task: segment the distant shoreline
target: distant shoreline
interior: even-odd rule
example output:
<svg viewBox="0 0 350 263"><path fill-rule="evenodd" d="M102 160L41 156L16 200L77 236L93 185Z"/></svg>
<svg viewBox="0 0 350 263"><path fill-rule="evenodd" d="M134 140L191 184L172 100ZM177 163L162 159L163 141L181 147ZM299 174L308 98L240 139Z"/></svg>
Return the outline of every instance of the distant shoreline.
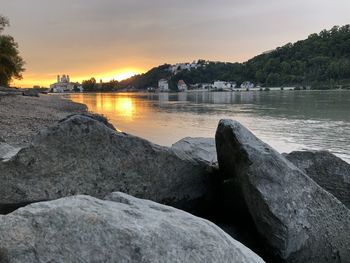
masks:
<svg viewBox="0 0 350 263"><path fill-rule="evenodd" d="M280 88L282 87L264 87L260 88L253 88L248 90L244 89L239 89L231 91L222 90L214 91L200 89L196 89L184 91L161 91L163 92L158 91L150 92L146 90L142 89L143 90L130 90L108 91L94 91L74 92L54 93L50 93L48 94L55 95L60 95L62 96L74 94L85 94L108 93L137 93L160 94L170 94L199 92L218 93L230 93L251 92L255 92L278 91L284 91L288 92L293 91L328 91L350 91L350 89L294 89L294 87L286 87L282 89Z"/></svg>

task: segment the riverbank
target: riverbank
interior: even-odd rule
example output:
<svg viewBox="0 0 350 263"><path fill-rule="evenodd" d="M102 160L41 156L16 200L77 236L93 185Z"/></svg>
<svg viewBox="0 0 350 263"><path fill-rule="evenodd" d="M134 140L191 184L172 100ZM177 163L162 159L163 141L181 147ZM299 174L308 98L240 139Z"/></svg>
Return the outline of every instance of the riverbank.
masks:
<svg viewBox="0 0 350 263"><path fill-rule="evenodd" d="M27 97L19 95L5 96L0 96L0 140L15 146L24 146L30 142L30 138L42 129L50 126L59 120L71 114L78 113L82 113L87 111L87 107L83 104L75 103L69 100L63 99L61 96L40 94L40 97Z"/></svg>
<svg viewBox="0 0 350 263"><path fill-rule="evenodd" d="M312 151L294 152L283 156L258 138L239 122L231 120L220 120L214 138L186 138L169 147L160 146L138 137L117 131L103 116L88 114L78 114L63 119L33 137L33 144L16 151L6 144L0 162L0 251L0 262L37 262L37 258L54 258L64 262L76 261L83 258L88 263L92 256L84 251L99 251L93 255L106 262L140 262L139 258L145 258L151 255L149 262L202 262L208 260L212 262L279 262L289 263L294 262L344 262L350 257L350 222L349 177L350 165L326 151ZM33 242L40 245L33 248ZM171 254L162 252L172 250Z"/></svg>

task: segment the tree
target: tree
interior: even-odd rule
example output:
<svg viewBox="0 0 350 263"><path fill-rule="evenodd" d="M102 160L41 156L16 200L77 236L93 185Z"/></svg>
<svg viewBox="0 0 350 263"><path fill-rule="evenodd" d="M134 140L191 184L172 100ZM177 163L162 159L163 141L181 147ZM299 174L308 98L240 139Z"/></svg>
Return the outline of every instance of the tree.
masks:
<svg viewBox="0 0 350 263"><path fill-rule="evenodd" d="M0 15L0 33L3 31L6 26L9 26L9 20L7 18Z"/></svg>
<svg viewBox="0 0 350 263"><path fill-rule="evenodd" d="M74 92L78 92L81 90L79 89L77 84L74 84L73 89Z"/></svg>
<svg viewBox="0 0 350 263"><path fill-rule="evenodd" d="M94 78L89 79L91 80L83 80L82 85L84 91L95 91L97 87L96 83L96 79Z"/></svg>
<svg viewBox="0 0 350 263"><path fill-rule="evenodd" d="M2 33L5 28L9 25L9 21L7 18L0 15L0 86L8 86L13 78L19 79L23 78L21 73L25 70L24 67L24 61L19 54L18 45L15 41L14 38L8 35L3 35Z"/></svg>

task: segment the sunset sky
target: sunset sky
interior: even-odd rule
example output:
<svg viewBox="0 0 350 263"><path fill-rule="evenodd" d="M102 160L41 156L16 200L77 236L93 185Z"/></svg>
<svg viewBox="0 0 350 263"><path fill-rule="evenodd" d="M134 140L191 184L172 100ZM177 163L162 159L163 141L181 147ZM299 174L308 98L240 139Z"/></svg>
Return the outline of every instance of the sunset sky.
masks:
<svg viewBox="0 0 350 263"><path fill-rule="evenodd" d="M188 62L198 59L233 62L246 60L260 53L284 44L306 38L309 34L330 28L334 25L350 24L350 0L193 0L59 0L1 0L0 13L10 19L11 27L5 32L14 36L19 45L22 57L26 60L26 70L23 81L14 81L14 85L29 87L35 84L47 86L55 81L57 74L69 74L75 82L95 76L97 80L123 79L131 74L144 72L152 67L166 63Z"/></svg>

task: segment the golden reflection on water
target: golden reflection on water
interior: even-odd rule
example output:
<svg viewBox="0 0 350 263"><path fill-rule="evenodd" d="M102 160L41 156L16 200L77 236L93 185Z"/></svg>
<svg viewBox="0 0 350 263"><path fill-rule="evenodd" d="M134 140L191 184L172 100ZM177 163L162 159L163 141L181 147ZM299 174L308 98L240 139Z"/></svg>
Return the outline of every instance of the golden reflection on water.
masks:
<svg viewBox="0 0 350 263"><path fill-rule="evenodd" d="M128 118L132 120L135 110L135 106L132 100L133 99L126 97L128 98L116 98L115 103L115 111L120 114L120 115Z"/></svg>
<svg viewBox="0 0 350 263"><path fill-rule="evenodd" d="M119 96L121 97L113 96L109 96L105 94L96 94L89 96L85 94L77 94L69 98L75 102L81 103L86 105L90 111L92 111L106 115L109 117L116 115L126 120L132 121L136 113L136 103L135 99L131 96Z"/></svg>

